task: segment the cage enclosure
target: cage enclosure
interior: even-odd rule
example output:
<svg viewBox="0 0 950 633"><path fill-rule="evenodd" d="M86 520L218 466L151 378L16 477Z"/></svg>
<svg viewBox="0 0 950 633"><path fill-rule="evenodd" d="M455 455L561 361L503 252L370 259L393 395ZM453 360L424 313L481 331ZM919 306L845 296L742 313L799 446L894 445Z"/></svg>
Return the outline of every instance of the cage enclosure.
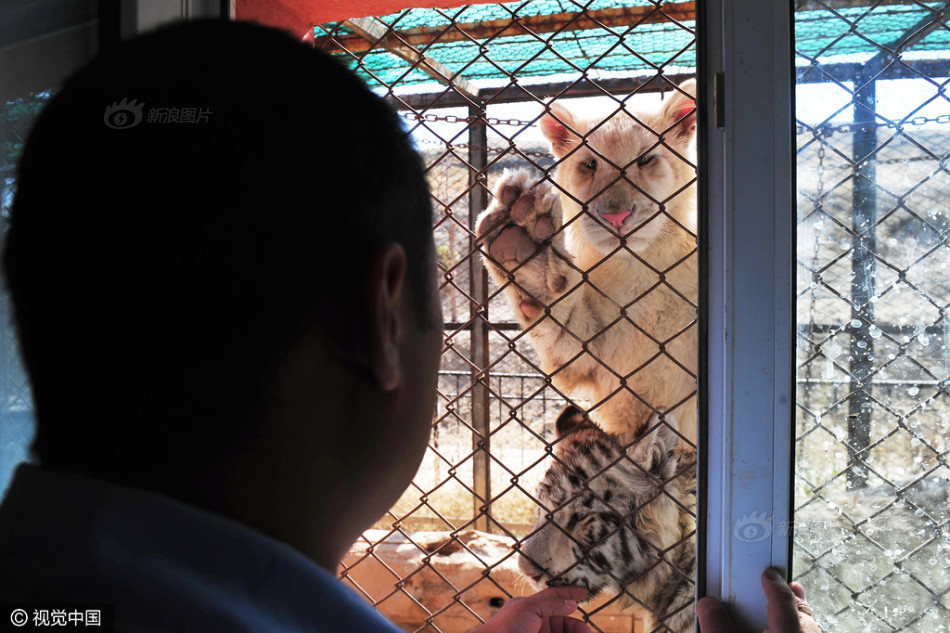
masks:
<svg viewBox="0 0 950 633"><path fill-rule="evenodd" d="M678 129L695 125L695 107L684 83L696 74L695 3L658 3L640 0L577 3L544 1L420 9L319 25L314 42L362 75L399 113L425 163L433 200L433 219L445 322L445 339L436 415L429 449L412 485L392 510L354 546L340 575L405 630L468 631L513 597L535 591L518 569L519 547L571 501L565 498L556 509L539 498L539 484L552 463L564 463L554 422L568 404L611 428L642 432L671 429L684 449L692 449L695 437L696 289L695 165L689 147L674 144ZM499 231L518 223L505 212L495 226L478 225L479 214L504 202L493 195L514 169L527 171L525 186L515 196L542 189L568 207L554 221L557 230L538 239L519 263L504 262L497 248ZM644 616L673 617L634 596L632 610L618 597L602 597L582 610L599 631L642 630ZM545 256L564 269L566 289L544 297L532 284L531 267ZM624 157L609 154L611 126L644 130L636 150ZM668 242L677 244L676 256L660 257L637 246L662 220ZM564 174L593 162L605 180L582 195ZM643 546L654 553L652 566L669 566L672 548L693 542L691 529L668 542ZM616 290L610 272L622 258L638 269L640 288ZM660 482L659 496L674 498L677 512L693 515L693 508L665 489L680 488L689 475L680 471ZM618 239L584 261L578 243L599 230ZM643 179L661 168L683 174L676 185L659 190ZM632 216L615 228L597 206L609 198L614 209L629 208ZM559 152L545 123L562 124L572 146ZM653 114L678 99L688 106L663 125ZM606 461L568 497L578 500L611 465ZM661 376L682 385L675 394L653 394ZM584 543L561 522L568 546L596 549L598 543ZM693 572L688 563L673 572L692 592ZM643 352L634 358L616 359L624 343ZM599 374L587 389L573 373ZM616 510L620 521L632 522L636 509ZM660 296L668 318L656 320ZM548 336L563 337L556 347L545 342ZM603 303L582 319L586 305ZM521 299L535 305L526 315ZM653 167L644 164L663 151Z"/></svg>

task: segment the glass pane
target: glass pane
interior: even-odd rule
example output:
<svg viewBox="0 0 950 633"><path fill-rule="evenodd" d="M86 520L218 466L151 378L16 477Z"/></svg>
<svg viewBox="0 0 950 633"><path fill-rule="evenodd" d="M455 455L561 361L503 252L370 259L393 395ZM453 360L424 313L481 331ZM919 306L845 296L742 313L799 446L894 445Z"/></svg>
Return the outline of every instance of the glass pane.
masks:
<svg viewBox="0 0 950 633"><path fill-rule="evenodd" d="M16 465L27 457L29 444L33 435L32 402L28 380L19 360L18 347L12 323L12 308L4 288L0 284L0 498L4 494ZM47 92L0 104L0 241L4 235L15 189L15 168L31 125L48 98Z"/></svg>
<svg viewBox="0 0 950 633"><path fill-rule="evenodd" d="M691 150L693 102L684 83L696 74L694 3L657 3L650 0L571 2L535 1L407 10L391 15L317 26L316 43L355 69L400 111L428 168L446 328L438 406L429 449L412 486L350 553L340 574L405 630L466 631L497 610L509 597L535 592L519 568L519 547L541 566L549 553L532 535L554 533L564 537L564 550L583 552L584 559L549 568L550 576L575 580L572 570L588 566L598 550L629 536L619 528L643 510L643 499L617 502L625 484L594 500L609 520L618 519L593 543L582 543L567 520L562 530L547 522L539 487L549 467L565 459L554 422L569 402L616 431L655 428L674 444L680 442L673 425L685 436L682 469L665 475L659 503L668 506L661 539L644 546L647 569L684 587L670 608L630 582L635 576L617 559L591 573L589 581L615 585L582 609L596 631L630 631L653 616L674 630L687 630L693 591L691 501L695 420L697 274L696 270L695 165ZM490 245L520 220L501 211L497 224L477 222L485 208L495 209L507 169L530 173L526 188L575 205L531 238L516 266ZM606 458L579 477L564 496L578 504L620 471ZM558 104L571 151L558 151L543 128L552 103ZM555 175L581 169L608 176L585 193ZM579 251L577 237L587 230L615 240ZM642 176L653 169L671 176L662 187L645 184ZM612 125L625 132L614 148L603 141ZM655 238L663 246L647 250L641 244ZM617 209L599 211L601 202L610 199ZM604 311L591 316L588 303L596 303ZM542 261L551 275L533 272ZM660 550L671 565L655 560Z"/></svg>
<svg viewBox="0 0 950 633"><path fill-rule="evenodd" d="M946 170L950 143L950 103L947 98L950 43L946 6L934 2L805 1L796 3L796 88L798 212L797 347L797 418L794 539L794 576L808 588L822 631L950 631L950 515L947 444L950 415L950 314L950 207L950 173Z"/></svg>

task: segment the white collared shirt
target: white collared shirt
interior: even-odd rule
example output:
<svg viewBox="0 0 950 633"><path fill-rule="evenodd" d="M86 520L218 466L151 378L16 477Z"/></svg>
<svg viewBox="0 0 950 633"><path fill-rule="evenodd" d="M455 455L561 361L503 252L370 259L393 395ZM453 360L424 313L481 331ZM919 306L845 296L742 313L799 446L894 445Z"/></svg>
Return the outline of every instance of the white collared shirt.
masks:
<svg viewBox="0 0 950 633"><path fill-rule="evenodd" d="M114 605L115 630L124 633L171 631L322 632L399 633L397 629L331 574L289 546L234 521L154 493L123 487L82 475L58 472L23 463L17 470L0 509L0 603L33 602L105 603Z"/></svg>

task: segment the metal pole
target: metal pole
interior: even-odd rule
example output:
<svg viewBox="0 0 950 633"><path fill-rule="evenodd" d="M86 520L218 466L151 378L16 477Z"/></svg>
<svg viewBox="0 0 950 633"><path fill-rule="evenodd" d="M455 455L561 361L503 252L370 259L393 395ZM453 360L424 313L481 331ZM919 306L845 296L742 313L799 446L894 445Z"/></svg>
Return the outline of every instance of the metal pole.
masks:
<svg viewBox="0 0 950 633"><path fill-rule="evenodd" d="M867 486L867 476L864 464L865 452L870 443L870 428L873 410L872 385L874 338L871 333L874 322L874 305L871 299L875 296L877 203L875 186L876 172L875 160L872 155L877 147L876 116L876 81L865 74L859 74L856 79L854 98L854 117L853 158L854 162L853 197L853 240L851 293L852 297L852 322L850 347L851 387L848 420L848 462L847 481L852 488L862 488Z"/></svg>
<svg viewBox="0 0 950 633"><path fill-rule="evenodd" d="M474 527L477 531L491 532L490 513L491 485L490 460L488 366L489 355L488 300L488 282L487 273L473 245L471 249L470 270L472 305L470 314L471 320L471 359L473 450ZM475 228L477 215L487 206L486 172L487 156L487 129L485 123L485 107L481 106L470 106L468 110L470 118L468 159L470 164L469 177L469 226Z"/></svg>

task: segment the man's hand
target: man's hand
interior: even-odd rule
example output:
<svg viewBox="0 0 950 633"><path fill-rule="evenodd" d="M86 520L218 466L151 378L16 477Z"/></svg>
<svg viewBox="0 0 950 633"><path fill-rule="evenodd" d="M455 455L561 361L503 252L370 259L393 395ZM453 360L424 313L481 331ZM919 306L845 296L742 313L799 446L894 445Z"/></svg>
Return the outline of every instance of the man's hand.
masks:
<svg viewBox="0 0 950 633"><path fill-rule="evenodd" d="M805 599L804 587L797 583L786 583L778 572L766 569L761 578L762 587L767 599L767 609L768 629L763 633L821 633L818 626ZM739 633L724 605L714 597L704 597L697 602L697 615L702 633Z"/></svg>
<svg viewBox="0 0 950 633"><path fill-rule="evenodd" d="M471 633L590 633L590 628L582 621L568 616L576 610L577 602L587 597L587 590L581 587L552 587L531 596L514 598L507 602L496 615Z"/></svg>
<svg viewBox="0 0 950 633"><path fill-rule="evenodd" d="M805 599L805 591L803 586L796 582L786 583L778 573L768 569L763 576L762 583L768 602L767 607L769 628L766 633L783 633L787 631L801 631L801 633L821 633L818 624L814 619L810 608ZM770 572L774 573L773 577L768 578ZM798 628L789 628L797 624Z"/></svg>

